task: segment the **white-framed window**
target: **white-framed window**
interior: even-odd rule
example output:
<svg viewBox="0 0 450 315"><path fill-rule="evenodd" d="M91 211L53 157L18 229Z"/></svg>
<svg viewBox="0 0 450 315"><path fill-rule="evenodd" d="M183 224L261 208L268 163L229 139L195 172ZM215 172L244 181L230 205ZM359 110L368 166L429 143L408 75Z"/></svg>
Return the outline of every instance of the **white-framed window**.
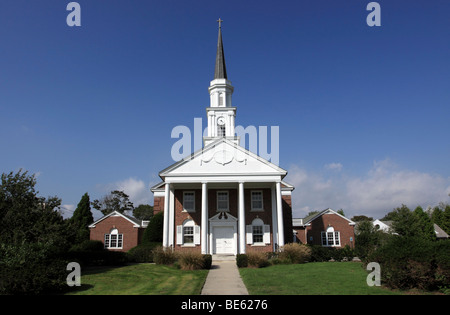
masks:
<svg viewBox="0 0 450 315"><path fill-rule="evenodd" d="M264 234L263 229L263 225L252 225L252 232L253 244L258 243L263 243L263 238Z"/></svg>
<svg viewBox="0 0 450 315"><path fill-rule="evenodd" d="M338 231L334 231L334 228L330 226L331 227L328 227L326 231L322 231L321 234L321 238L322 246L340 246L340 232Z"/></svg>
<svg viewBox="0 0 450 315"><path fill-rule="evenodd" d="M183 194L183 210L189 212L195 212L195 192L193 191L184 191Z"/></svg>
<svg viewBox="0 0 450 315"><path fill-rule="evenodd" d="M252 224L246 226L246 238L247 244L255 245L256 246L262 246L266 244L270 244L270 225L266 225L260 218L255 218L252 222Z"/></svg>
<svg viewBox="0 0 450 315"><path fill-rule="evenodd" d="M183 244L193 244L194 242L194 226L183 226Z"/></svg>
<svg viewBox="0 0 450 315"><path fill-rule="evenodd" d="M251 191L251 211L263 211L263 192L259 190L255 191Z"/></svg>
<svg viewBox="0 0 450 315"><path fill-rule="evenodd" d="M105 248L114 249L122 249L123 247L123 234L119 234L118 230L114 228L110 232L110 234L105 234L105 239L104 246Z"/></svg>
<svg viewBox="0 0 450 315"><path fill-rule="evenodd" d="M217 105L222 106L224 105L224 97L223 93L219 93L219 104Z"/></svg>
<svg viewBox="0 0 450 315"><path fill-rule="evenodd" d="M225 211L229 211L229 196L228 191L218 191L217 194L217 211L220 212Z"/></svg>
<svg viewBox="0 0 450 315"><path fill-rule="evenodd" d="M194 221L190 219L184 221L182 225L178 225L177 228L177 245L190 246L194 246L200 244L200 226L196 225Z"/></svg>

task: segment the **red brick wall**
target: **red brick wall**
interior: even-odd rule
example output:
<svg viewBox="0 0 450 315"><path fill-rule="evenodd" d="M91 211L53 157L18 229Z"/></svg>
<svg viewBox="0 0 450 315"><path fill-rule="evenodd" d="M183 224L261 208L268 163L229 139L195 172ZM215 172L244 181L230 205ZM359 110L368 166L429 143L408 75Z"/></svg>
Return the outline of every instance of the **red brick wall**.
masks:
<svg viewBox="0 0 450 315"><path fill-rule="evenodd" d="M263 189L244 189L244 203L246 211L245 216L246 225L252 224L253 220L257 218L261 219L264 223L270 225L270 244L263 246L260 245L256 246L250 244L246 244L246 252L269 252L273 251L273 238L272 211L272 207L271 188L265 188ZM264 211L251 211L251 190L258 190L263 191L263 207Z"/></svg>
<svg viewBox="0 0 450 315"><path fill-rule="evenodd" d="M109 250L121 251L125 252L138 245L141 239L143 232L145 229L133 227L133 223L119 216L111 216L96 224L95 228L90 228L90 240L99 240L104 243L105 234L110 234L110 231L115 228L118 229L119 234L123 234L123 244L122 249L111 249Z"/></svg>
<svg viewBox="0 0 450 315"><path fill-rule="evenodd" d="M354 233L354 226L350 225L348 221L341 217L335 214L324 214L311 222L311 225L306 227L306 237L305 234L305 228L295 227L294 228L297 232L297 237L301 243L306 243L316 245L321 245L321 232L325 231L330 226L334 227L334 231L340 232L340 236L341 248L348 244L350 247L354 247L355 236ZM351 236L354 242L350 242L350 238ZM314 238L311 242L310 237Z"/></svg>
<svg viewBox="0 0 450 315"><path fill-rule="evenodd" d="M283 217L284 235L284 240L285 244L294 242L293 241L293 236L292 219L292 215L291 196L285 195L283 195L282 198Z"/></svg>
<svg viewBox="0 0 450 315"><path fill-rule="evenodd" d="M175 215L175 225L173 230L174 232L174 242L175 250L180 251L188 251L201 252L201 245L195 245L195 247L182 247L182 245L177 245L177 240L176 225L182 225L185 220L190 219L194 221L196 226L197 225L201 226L201 189L188 189L184 190L174 190ZM183 191L195 191L195 212L189 212L183 211Z"/></svg>
<svg viewBox="0 0 450 315"><path fill-rule="evenodd" d="M155 215L160 212L164 211L164 197L154 197L154 204L153 209L154 215Z"/></svg>
<svg viewBox="0 0 450 315"><path fill-rule="evenodd" d="M270 238L271 244L264 246L258 246L246 245L246 251L273 251L273 238L272 231L273 227L272 216L271 188L264 188L262 189L244 189L245 224L250 225L255 218L260 218L264 223L270 225L271 234ZM201 226L201 205L202 193L201 189L174 189L175 215L175 220L174 233L173 237L176 250L191 251L201 251L201 244L194 247L183 247L180 245L176 245L177 241L176 228L177 225L182 225L186 219L190 219L194 220L195 224ZM238 217L238 189L208 189L208 219L217 214L217 191L228 191L229 197L229 213L236 218ZM283 196L283 211L285 234L285 243L292 243L292 219L291 196ZM251 190L259 190L263 191L263 205L264 211L250 211L251 207ZM183 212L183 207L182 203L184 191L195 191L195 212ZM154 214L164 210L164 197L154 197Z"/></svg>

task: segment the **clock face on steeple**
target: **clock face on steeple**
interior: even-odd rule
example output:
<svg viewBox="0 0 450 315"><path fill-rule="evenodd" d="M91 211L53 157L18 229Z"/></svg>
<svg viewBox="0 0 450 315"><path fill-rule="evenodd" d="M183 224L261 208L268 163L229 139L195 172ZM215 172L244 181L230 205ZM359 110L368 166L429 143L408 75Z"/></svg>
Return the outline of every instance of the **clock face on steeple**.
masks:
<svg viewBox="0 0 450 315"><path fill-rule="evenodd" d="M224 125L225 123L225 118L222 116L221 116L217 119L217 123L220 125Z"/></svg>

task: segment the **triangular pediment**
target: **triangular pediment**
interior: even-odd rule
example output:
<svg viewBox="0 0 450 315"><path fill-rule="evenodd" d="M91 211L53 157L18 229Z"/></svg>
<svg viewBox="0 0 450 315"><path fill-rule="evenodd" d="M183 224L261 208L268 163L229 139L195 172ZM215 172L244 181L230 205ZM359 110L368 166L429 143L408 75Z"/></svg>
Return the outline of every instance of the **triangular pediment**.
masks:
<svg viewBox="0 0 450 315"><path fill-rule="evenodd" d="M220 175L272 175L285 176L287 171L249 151L242 147L224 138L210 144L198 151L160 172L160 177L173 176L197 176Z"/></svg>
<svg viewBox="0 0 450 315"><path fill-rule="evenodd" d="M220 212L218 213L209 219L209 221L215 222L218 221L222 222L225 221L232 221L237 222L238 220L238 219L227 212Z"/></svg>

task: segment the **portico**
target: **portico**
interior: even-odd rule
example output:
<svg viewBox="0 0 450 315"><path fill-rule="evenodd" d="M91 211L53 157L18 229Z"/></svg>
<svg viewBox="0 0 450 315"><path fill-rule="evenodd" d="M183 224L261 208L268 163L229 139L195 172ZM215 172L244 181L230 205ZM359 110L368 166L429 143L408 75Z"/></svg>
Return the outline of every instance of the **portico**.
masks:
<svg viewBox="0 0 450 315"><path fill-rule="evenodd" d="M270 251L276 250L280 246L284 246L284 233L277 233L283 230L283 214L281 181L258 181L254 178L250 181L235 181L231 178L221 179L220 181L202 178L196 182L169 182L161 183L151 188L156 197L164 197L164 213L170 214L164 216L163 247L195 248L198 244L202 254L231 254L246 253L247 246L257 248L270 247ZM266 242L253 242L253 228L252 224L255 219L262 221L262 228L269 227L269 234L266 238ZM187 242L183 235L183 231L191 230L190 228L184 229L183 225L187 219L193 221L193 242ZM193 206L184 207L182 203L188 203L187 199L193 199ZM290 187L284 187L285 193L291 192ZM196 205L196 201L201 203ZM257 208L257 204L262 206Z"/></svg>

